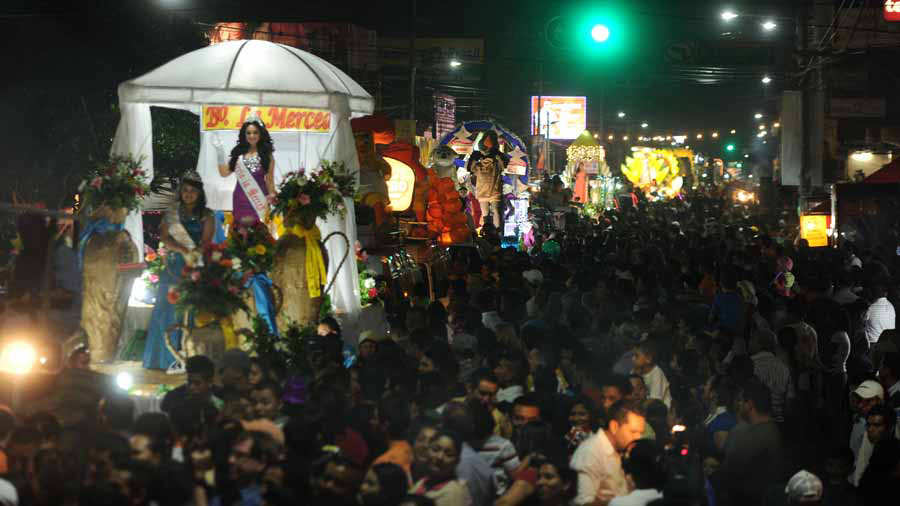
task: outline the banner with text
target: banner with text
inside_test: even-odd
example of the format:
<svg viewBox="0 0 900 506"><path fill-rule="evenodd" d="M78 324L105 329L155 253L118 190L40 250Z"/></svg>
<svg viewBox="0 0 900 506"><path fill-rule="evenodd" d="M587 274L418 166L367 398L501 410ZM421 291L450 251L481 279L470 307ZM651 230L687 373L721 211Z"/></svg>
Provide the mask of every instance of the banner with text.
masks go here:
<svg viewBox="0 0 900 506"><path fill-rule="evenodd" d="M331 111L317 109L284 107L258 107L226 105L222 106L204 105L202 111L201 130L205 131L226 130L239 130L252 111L257 111L269 132L293 132L328 133L331 129Z"/></svg>

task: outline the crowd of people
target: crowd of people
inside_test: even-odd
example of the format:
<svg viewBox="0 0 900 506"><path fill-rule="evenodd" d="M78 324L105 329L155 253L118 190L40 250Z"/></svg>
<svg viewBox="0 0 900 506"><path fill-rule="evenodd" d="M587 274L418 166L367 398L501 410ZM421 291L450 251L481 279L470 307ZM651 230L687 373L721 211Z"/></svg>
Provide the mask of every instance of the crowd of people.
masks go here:
<svg viewBox="0 0 900 506"><path fill-rule="evenodd" d="M723 201L698 199L649 205L603 216L584 233L543 235L531 252L495 248L483 256L473 249L455 249L448 281L438 288L438 300L415 300L398 313L390 334L343 335L337 321L325 318L305 345L306 367L290 371L275 357L252 357L234 348L218 364L203 355L187 359L186 384L166 394L159 411L137 415L130 397L109 393L78 425L64 426L49 412L24 416L0 409L0 504L45 505L278 505L301 504L385 506L584 505L887 505L900 475L900 360L894 306L900 299L896 260L850 246L813 250L763 221L751 226Z"/></svg>

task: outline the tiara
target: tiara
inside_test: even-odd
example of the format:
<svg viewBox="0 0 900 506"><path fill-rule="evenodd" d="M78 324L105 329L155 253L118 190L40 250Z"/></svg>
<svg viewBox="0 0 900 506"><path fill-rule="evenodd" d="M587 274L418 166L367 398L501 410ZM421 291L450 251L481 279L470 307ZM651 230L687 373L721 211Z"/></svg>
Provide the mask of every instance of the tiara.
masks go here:
<svg viewBox="0 0 900 506"><path fill-rule="evenodd" d="M196 170L189 170L182 176L181 181L189 181L202 184L202 178Z"/></svg>
<svg viewBox="0 0 900 506"><path fill-rule="evenodd" d="M246 118L244 124L252 122L256 122L260 125L265 128L265 124L261 118L257 109L252 109Z"/></svg>

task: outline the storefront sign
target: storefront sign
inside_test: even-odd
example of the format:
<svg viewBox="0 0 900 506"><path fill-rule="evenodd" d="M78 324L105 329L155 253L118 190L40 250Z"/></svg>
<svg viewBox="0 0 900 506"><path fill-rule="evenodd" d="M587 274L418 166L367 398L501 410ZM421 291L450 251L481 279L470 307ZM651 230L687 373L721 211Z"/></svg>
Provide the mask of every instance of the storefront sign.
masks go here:
<svg viewBox="0 0 900 506"><path fill-rule="evenodd" d="M549 134L549 139L566 140L576 139L586 128L586 97L564 96L531 96L532 134Z"/></svg>
<svg viewBox="0 0 900 506"><path fill-rule="evenodd" d="M824 247L828 246L827 226L827 216L823 215L806 215L800 217L801 233L801 238L807 240L810 247Z"/></svg>
<svg viewBox="0 0 900 506"><path fill-rule="evenodd" d="M884 5L884 19L887 21L900 21L900 0L885 0Z"/></svg>
<svg viewBox="0 0 900 506"><path fill-rule="evenodd" d="M886 99L882 98L832 98L830 102L830 116L833 118L885 118L887 111L887 106Z"/></svg>
<svg viewBox="0 0 900 506"><path fill-rule="evenodd" d="M433 97L434 103L434 111L437 139L442 139L444 135L452 131L455 126L455 110L456 106L455 97L441 93L435 93Z"/></svg>
<svg viewBox="0 0 900 506"><path fill-rule="evenodd" d="M328 133L331 128L331 113L326 110L285 107L264 107L234 106L228 105L222 106L204 105L202 111L201 130L205 131L226 130L239 130L243 124L250 112L256 110L269 132L295 132Z"/></svg>

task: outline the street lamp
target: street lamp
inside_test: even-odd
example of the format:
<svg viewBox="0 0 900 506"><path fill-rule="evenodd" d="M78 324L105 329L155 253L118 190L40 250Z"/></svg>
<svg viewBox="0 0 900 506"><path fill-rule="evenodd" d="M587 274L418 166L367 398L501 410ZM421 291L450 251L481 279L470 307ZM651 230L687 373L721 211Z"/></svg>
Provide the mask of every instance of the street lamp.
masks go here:
<svg viewBox="0 0 900 506"><path fill-rule="evenodd" d="M719 135L718 132L713 132L711 135L712 138L718 138Z"/></svg>
<svg viewBox="0 0 900 506"><path fill-rule="evenodd" d="M459 60L453 59L455 60L451 60L449 64L451 68L457 68L461 66L462 64Z"/></svg>
<svg viewBox="0 0 900 506"><path fill-rule="evenodd" d="M728 22L738 17L738 14L731 10L726 10L721 13L721 17L724 21Z"/></svg>
<svg viewBox="0 0 900 506"><path fill-rule="evenodd" d="M763 115L760 113L756 113L754 116L754 118L758 120L763 118Z"/></svg>
<svg viewBox="0 0 900 506"><path fill-rule="evenodd" d="M614 139L614 135L609 135L608 138L608 140L613 141Z"/></svg>
<svg viewBox="0 0 900 506"><path fill-rule="evenodd" d="M762 83L764 84L768 84L773 80L767 75L762 78Z"/></svg>
<svg viewBox="0 0 900 506"><path fill-rule="evenodd" d="M647 128L649 126L648 123L644 122L641 125L642 128Z"/></svg>
<svg viewBox="0 0 900 506"><path fill-rule="evenodd" d="M776 27L777 29L777 24L772 20L765 20L761 25L762 29L766 31L773 31Z"/></svg>
<svg viewBox="0 0 900 506"><path fill-rule="evenodd" d="M736 134L736 129L733 129L731 130L730 131L731 134Z"/></svg>
<svg viewBox="0 0 900 506"><path fill-rule="evenodd" d="M618 118L624 118L626 115L626 113L621 111L617 113Z"/></svg>

